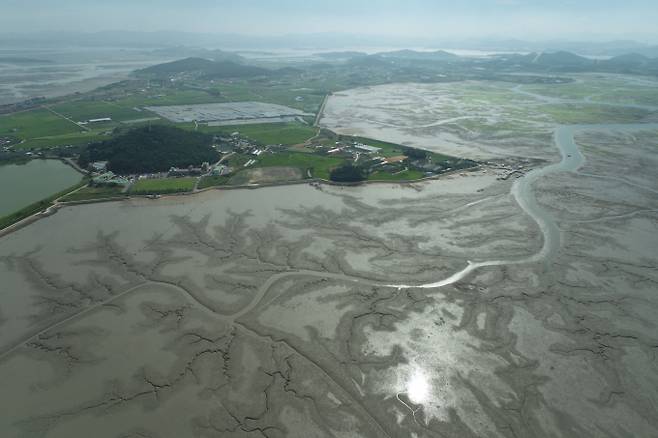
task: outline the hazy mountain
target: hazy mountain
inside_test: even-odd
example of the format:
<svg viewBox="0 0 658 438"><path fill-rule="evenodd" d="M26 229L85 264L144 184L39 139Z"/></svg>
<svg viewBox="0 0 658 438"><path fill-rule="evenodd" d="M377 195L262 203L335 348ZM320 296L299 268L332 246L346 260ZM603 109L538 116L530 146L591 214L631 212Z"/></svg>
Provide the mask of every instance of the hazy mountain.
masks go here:
<svg viewBox="0 0 658 438"><path fill-rule="evenodd" d="M204 48L181 46L176 46L174 47L170 47L155 49L150 52L153 54L159 56L177 58L204 58L216 61L229 61L237 63L242 63L246 59L236 53L224 51L219 49L211 50Z"/></svg>
<svg viewBox="0 0 658 438"><path fill-rule="evenodd" d="M238 64L231 61L214 61L203 58L187 58L153 66L137 71L137 75L152 75L160 77L186 73L196 74L207 79L218 78L216 79L229 78L247 78L263 76L282 76L296 74L300 71L291 67L274 70L248 65Z"/></svg>
<svg viewBox="0 0 658 438"><path fill-rule="evenodd" d="M409 60L438 61L456 61L460 59L460 57L452 53L441 50L425 52L423 51L405 50L407 49L395 51L378 53L377 55L383 58L391 58Z"/></svg>
<svg viewBox="0 0 658 438"><path fill-rule="evenodd" d="M650 58L640 54L635 53L620 55L612 58L604 62L613 65L640 66L646 65L650 62Z"/></svg>
<svg viewBox="0 0 658 438"><path fill-rule="evenodd" d="M591 65L595 62L590 59L565 51L559 51L551 53L544 52L537 54L532 54L527 56L531 63L534 64L550 67L582 67Z"/></svg>
<svg viewBox="0 0 658 438"><path fill-rule="evenodd" d="M364 56L358 56L350 59L348 62L349 65L365 67L387 67L391 66L391 62L383 59L377 55L366 55Z"/></svg>
<svg viewBox="0 0 658 438"><path fill-rule="evenodd" d="M166 48L178 46L252 50L257 49L330 49L335 52L349 51L359 47L384 47L399 48L418 47L464 49L501 52L516 52L521 53L566 51L590 56L595 55L615 56L630 53L636 53L651 57L658 57L658 46L627 40L605 41L526 41L517 39L473 38L453 39L443 38L403 37L387 35L366 35L338 33L293 34L268 36L264 35L243 35L223 33L198 33L171 31L145 32L123 31L103 31L89 33L67 32L0 33L0 47L61 47L65 46L84 47ZM198 56L193 54L181 56Z"/></svg>
<svg viewBox="0 0 658 438"><path fill-rule="evenodd" d="M336 52L331 52L317 53L312 56L323 58L330 60L346 60L352 58L366 56L367 54L363 52L353 51L340 51Z"/></svg>
<svg viewBox="0 0 658 438"><path fill-rule="evenodd" d="M23 57L9 57L11 56L4 57L0 56L0 64L11 64L15 65L34 64L48 64L53 62L49 60L38 59Z"/></svg>

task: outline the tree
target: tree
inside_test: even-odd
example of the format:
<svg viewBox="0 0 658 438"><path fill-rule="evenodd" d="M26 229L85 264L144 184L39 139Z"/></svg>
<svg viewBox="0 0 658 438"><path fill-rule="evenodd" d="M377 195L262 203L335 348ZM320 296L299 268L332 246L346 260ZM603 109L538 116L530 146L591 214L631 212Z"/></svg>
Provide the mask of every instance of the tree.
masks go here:
<svg viewBox="0 0 658 438"><path fill-rule="evenodd" d="M410 148L404 148L403 150L403 154L413 160L424 160L427 158L428 152L420 149Z"/></svg>
<svg viewBox="0 0 658 438"><path fill-rule="evenodd" d="M346 164L332 170L330 174L330 180L337 182L357 182L362 181L366 179L366 173L364 169L360 167L354 166L351 164Z"/></svg>
<svg viewBox="0 0 658 438"><path fill-rule="evenodd" d="M108 169L118 174L126 174L160 172L166 171L173 167L186 167L192 165L199 165L204 162L213 162L218 160L220 154L212 148L213 137L202 133L183 130L175 127L159 125L153 125L132 130L107 141L91 144L80 158L80 165L95 161L108 161Z"/></svg>

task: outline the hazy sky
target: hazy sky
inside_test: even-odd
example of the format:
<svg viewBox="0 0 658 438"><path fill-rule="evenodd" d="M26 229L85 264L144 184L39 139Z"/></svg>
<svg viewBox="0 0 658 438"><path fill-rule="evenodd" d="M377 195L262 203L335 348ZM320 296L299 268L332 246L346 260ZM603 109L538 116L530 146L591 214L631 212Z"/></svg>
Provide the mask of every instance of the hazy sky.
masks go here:
<svg viewBox="0 0 658 438"><path fill-rule="evenodd" d="M0 0L0 31L64 30L83 31L108 30L174 30L195 32L265 34L336 32L378 35L420 36L450 38L493 36L538 39L586 38L591 39L614 38L633 38L648 41L658 41L658 0L334 0L49 0Z"/></svg>

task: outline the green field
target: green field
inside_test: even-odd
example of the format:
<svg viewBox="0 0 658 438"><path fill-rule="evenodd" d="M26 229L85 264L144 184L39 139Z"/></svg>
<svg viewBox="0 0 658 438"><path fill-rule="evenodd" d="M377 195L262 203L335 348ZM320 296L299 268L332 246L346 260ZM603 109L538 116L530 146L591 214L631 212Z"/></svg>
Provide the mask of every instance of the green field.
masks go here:
<svg viewBox="0 0 658 438"><path fill-rule="evenodd" d="M322 156L314 154L291 152L284 152L275 154L264 154L259 157L257 162L253 167L266 167L279 166L283 167L287 166L301 168L305 173L309 168L313 177L325 179L329 179L329 174L332 169L342 164L344 160L339 158Z"/></svg>
<svg viewBox="0 0 658 438"><path fill-rule="evenodd" d="M16 146L17 149L31 149L50 148L58 146L71 145L77 145L84 144L95 141L101 141L110 137L103 134L106 132L104 131L85 131L68 134L51 136L47 136L36 138L27 139L22 143Z"/></svg>
<svg viewBox="0 0 658 438"><path fill-rule="evenodd" d="M417 180L423 178L424 176L423 172L414 170L406 170L401 172L393 174L391 173L380 171L372 173L368 178L369 181L402 181Z"/></svg>
<svg viewBox="0 0 658 438"><path fill-rule="evenodd" d="M381 149L380 154L385 157L389 157L403 155L405 147L401 145L367 138L361 137L344 137L340 137L345 141L356 141L371 146L376 147ZM433 162L437 163L455 158L437 153L427 152L431 155Z"/></svg>
<svg viewBox="0 0 658 438"><path fill-rule="evenodd" d="M313 86L309 87L302 82L298 83L291 83L287 82L277 83L265 83L254 81L235 81L235 82L218 85L214 88L221 93L221 98L225 101L256 101L279 104L302 110L309 113L316 113L318 110L327 92L325 89L319 89ZM301 96L301 100L296 99Z"/></svg>
<svg viewBox="0 0 658 438"><path fill-rule="evenodd" d="M131 194L158 194L184 192L191 191L194 187L196 180L194 177L186 177L182 178L172 178L150 179L143 179L136 182L133 186L130 191Z"/></svg>
<svg viewBox="0 0 658 438"><path fill-rule="evenodd" d="M22 141L14 147L17 149L48 148L67 145L77 145L102 140L102 135L118 125L114 122L95 125L90 125L85 129L68 120L45 109L41 108L0 117L0 136L9 135L16 137ZM92 118L109 117L120 119L128 117L131 112L139 116L138 112L114 107L104 102L72 102L52 107L59 113L70 118L75 121L84 121ZM111 111L106 111L102 109L107 107ZM136 118L132 114L129 118Z"/></svg>
<svg viewBox="0 0 658 438"><path fill-rule="evenodd" d="M68 195L61 200L62 202L66 202L101 199L117 197L121 196L125 196L122 192L123 187L90 187L88 186Z"/></svg>
<svg viewBox="0 0 658 438"><path fill-rule="evenodd" d="M202 178L199 184L199 188L201 189L210 187L226 185L230 181L230 176L226 175L220 176L207 176Z"/></svg>
<svg viewBox="0 0 658 438"><path fill-rule="evenodd" d="M111 102L121 107L128 108L147 106L194 104L199 104L225 102L226 100L213 96L206 92L201 90L175 89L154 89L146 92L135 92L131 95L122 97ZM149 112L144 112L140 114L150 115L154 113Z"/></svg>
<svg viewBox="0 0 658 438"><path fill-rule="evenodd" d="M277 144L288 145L293 145L302 143L316 135L318 129L299 123L290 122L291 123L257 124L215 127L203 126L198 129L203 132L230 134L237 131L243 136L263 145Z"/></svg>
<svg viewBox="0 0 658 438"><path fill-rule="evenodd" d="M25 139L76 133L80 133L83 129L45 109L37 109L29 111L0 116L0 135L10 135L18 138L22 140Z"/></svg>
<svg viewBox="0 0 658 438"><path fill-rule="evenodd" d="M50 107L55 111L77 122L86 121L90 119L94 119L110 117L114 121L120 121L138 119L150 116L149 112L146 116L143 112L139 112L129 107L122 106L115 103L103 101L82 100L80 101L73 101L55 105Z"/></svg>

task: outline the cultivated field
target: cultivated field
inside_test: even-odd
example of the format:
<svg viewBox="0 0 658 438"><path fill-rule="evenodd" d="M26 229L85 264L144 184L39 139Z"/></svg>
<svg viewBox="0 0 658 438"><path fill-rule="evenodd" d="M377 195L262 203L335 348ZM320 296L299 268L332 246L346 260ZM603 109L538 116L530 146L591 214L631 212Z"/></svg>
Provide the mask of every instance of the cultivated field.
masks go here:
<svg viewBox="0 0 658 438"><path fill-rule="evenodd" d="M194 187L197 178L187 177L182 178L166 178L146 179L142 179L136 182L131 188L130 193L133 194L148 194L171 193L191 191Z"/></svg>

